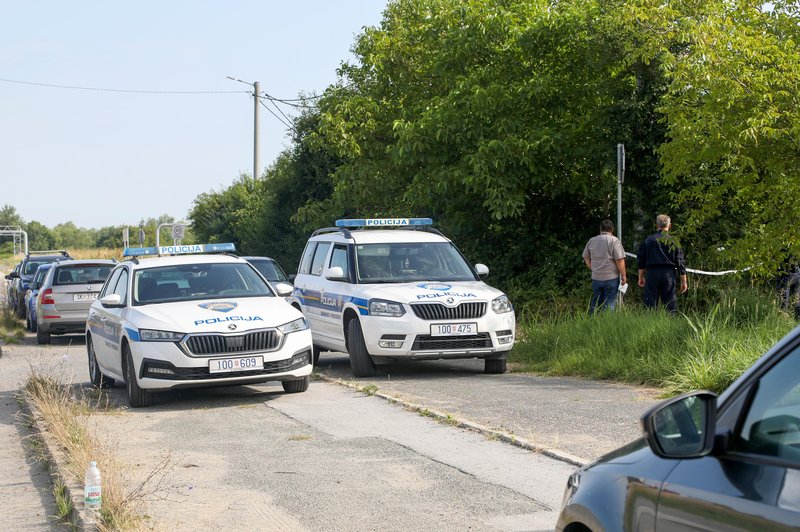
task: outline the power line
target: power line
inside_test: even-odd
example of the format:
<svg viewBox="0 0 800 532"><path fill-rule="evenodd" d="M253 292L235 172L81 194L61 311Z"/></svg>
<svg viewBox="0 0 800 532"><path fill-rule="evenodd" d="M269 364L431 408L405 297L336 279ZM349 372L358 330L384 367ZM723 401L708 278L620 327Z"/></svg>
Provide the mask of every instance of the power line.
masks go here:
<svg viewBox="0 0 800 532"><path fill-rule="evenodd" d="M154 94L174 94L178 95L195 94L238 94L248 92L246 91L168 91L120 89L64 85L16 80L6 79L0 78L0 82L55 88L104 92L127 93Z"/></svg>
<svg viewBox="0 0 800 532"><path fill-rule="evenodd" d="M263 100L259 99L259 103L271 114L288 128L295 132L296 134L296 131L294 127L290 124L285 121L277 114L264 103Z"/></svg>

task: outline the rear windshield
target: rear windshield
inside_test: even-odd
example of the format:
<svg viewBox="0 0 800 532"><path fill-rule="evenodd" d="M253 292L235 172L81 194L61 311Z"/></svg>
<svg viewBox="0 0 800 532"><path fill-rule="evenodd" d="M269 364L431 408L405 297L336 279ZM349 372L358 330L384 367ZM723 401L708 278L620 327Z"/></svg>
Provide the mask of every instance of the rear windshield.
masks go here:
<svg viewBox="0 0 800 532"><path fill-rule="evenodd" d="M111 271L114 265L80 265L60 266L54 274L53 286L63 285L90 284L104 283Z"/></svg>
<svg viewBox="0 0 800 532"><path fill-rule="evenodd" d="M164 303L178 301L212 299L223 297L268 297L274 295L266 283L249 264L233 263L208 263L202 264L176 265L136 270L133 284L134 304Z"/></svg>
<svg viewBox="0 0 800 532"><path fill-rule="evenodd" d="M30 259L26 264L23 273L25 275L33 275L37 269L40 265L49 264L59 259L59 257L55 257L51 258L46 258Z"/></svg>
<svg viewBox="0 0 800 532"><path fill-rule="evenodd" d="M287 281L288 278L280 267L274 261L255 260L250 262L268 281L277 282Z"/></svg>

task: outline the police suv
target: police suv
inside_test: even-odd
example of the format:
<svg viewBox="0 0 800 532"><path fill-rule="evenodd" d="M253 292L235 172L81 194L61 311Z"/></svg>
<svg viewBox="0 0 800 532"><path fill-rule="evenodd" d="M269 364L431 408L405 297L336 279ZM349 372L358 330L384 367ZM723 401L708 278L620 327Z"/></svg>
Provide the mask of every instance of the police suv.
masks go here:
<svg viewBox="0 0 800 532"><path fill-rule="evenodd" d="M186 387L252 384L268 381L281 381L287 393L304 392L308 387L312 364L312 340L305 318L282 297L291 293L291 286L278 284L274 289L247 261L233 255L208 253L235 251L233 244L199 244L126 249L123 254L129 258L114 268L90 309L86 329L86 341L90 378L95 386L110 387L116 379L126 381L128 400L132 407L149 406L155 391Z"/></svg>
<svg viewBox="0 0 800 532"><path fill-rule="evenodd" d="M395 359L485 358L485 373L503 373L506 369L506 357L515 340L515 316L512 304L504 293L485 284L480 277L488 274L488 268L482 264L470 265L452 242L430 226L433 222L428 218L337 220L336 227L319 229L313 233L304 250L295 280L295 289L289 301L306 315L313 336L315 364L322 350L347 351L353 373L357 378L375 374L375 365Z"/></svg>

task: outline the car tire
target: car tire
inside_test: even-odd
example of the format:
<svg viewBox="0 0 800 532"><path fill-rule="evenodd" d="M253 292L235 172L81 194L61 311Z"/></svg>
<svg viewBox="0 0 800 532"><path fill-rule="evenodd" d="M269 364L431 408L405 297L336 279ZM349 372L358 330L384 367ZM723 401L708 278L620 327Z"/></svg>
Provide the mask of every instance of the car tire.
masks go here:
<svg viewBox="0 0 800 532"><path fill-rule="evenodd" d="M29 317L27 317L26 320L26 330L30 331L28 332L33 332L32 327L32 325Z"/></svg>
<svg viewBox="0 0 800 532"><path fill-rule="evenodd" d="M370 377L376 375L376 367L366 347L361 326L358 318L352 318L347 326L347 343L351 367L353 375L357 377Z"/></svg>
<svg viewBox="0 0 800 532"><path fill-rule="evenodd" d="M93 386L97 388L109 388L113 386L115 382L113 378L106 377L100 370L97 362L96 355L91 337L87 337L87 351L90 380Z"/></svg>
<svg viewBox="0 0 800 532"><path fill-rule="evenodd" d="M497 359L485 359L484 373L489 374L502 374L506 372L507 368L507 362L506 358L501 358Z"/></svg>
<svg viewBox="0 0 800 532"><path fill-rule="evenodd" d="M18 297L16 308L18 317L21 319L25 319L27 314L26 311L25 307L24 300L20 300Z"/></svg>
<svg viewBox="0 0 800 532"><path fill-rule="evenodd" d="M313 344L312 349L312 361L314 368L318 365L320 354L322 350L319 346Z"/></svg>
<svg viewBox="0 0 800 532"><path fill-rule="evenodd" d="M29 320L30 322L30 332L36 333L38 330L38 326L37 321L33 320Z"/></svg>
<svg viewBox="0 0 800 532"><path fill-rule="evenodd" d="M49 332L44 332L41 328L37 328L36 335L37 343L41 345L50 344L51 340L51 336Z"/></svg>
<svg viewBox="0 0 800 532"><path fill-rule="evenodd" d="M302 377L304 378L293 380L286 380L282 381L283 390L287 393L299 393L304 392L308 389L310 381L310 377L308 376Z"/></svg>
<svg viewBox="0 0 800 532"><path fill-rule="evenodd" d="M124 344L123 349L123 355L125 363L125 371L126 387L129 405L134 408L145 407L152 405L153 394L146 390L140 388L137 381L135 371L135 367L129 345Z"/></svg>

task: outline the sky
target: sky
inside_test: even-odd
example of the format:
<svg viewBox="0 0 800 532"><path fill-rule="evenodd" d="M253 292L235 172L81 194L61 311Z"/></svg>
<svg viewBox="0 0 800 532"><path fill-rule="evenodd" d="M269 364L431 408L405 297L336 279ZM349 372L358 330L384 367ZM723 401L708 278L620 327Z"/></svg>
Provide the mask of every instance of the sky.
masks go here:
<svg viewBox="0 0 800 532"><path fill-rule="evenodd" d="M137 226L140 220L165 214L185 220L195 198L202 193L226 188L242 173L253 174L253 103L251 86L226 79L227 75L249 82L260 81L261 91L285 100L318 93L337 81L336 70L343 61L352 61L351 47L364 27L379 25L388 0L244 0L209 1L185 0L122 2L94 1L67 2L59 1L16 2L1 0L0 14L0 79L41 84L136 91L220 91L213 94L162 94L69 89L0 81L0 206L12 204L26 223L35 220L49 227L70 221L80 227L93 228L121 225ZM289 145L286 126L262 107L260 111L261 172Z"/></svg>

